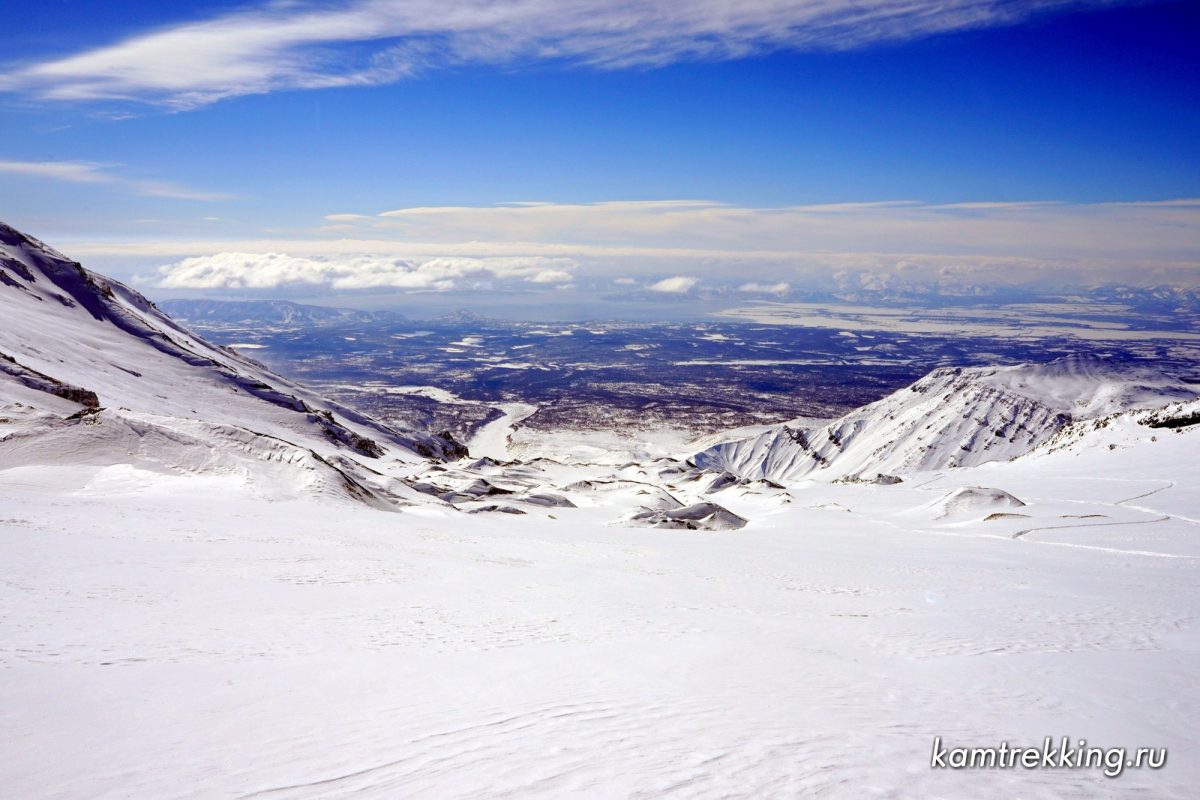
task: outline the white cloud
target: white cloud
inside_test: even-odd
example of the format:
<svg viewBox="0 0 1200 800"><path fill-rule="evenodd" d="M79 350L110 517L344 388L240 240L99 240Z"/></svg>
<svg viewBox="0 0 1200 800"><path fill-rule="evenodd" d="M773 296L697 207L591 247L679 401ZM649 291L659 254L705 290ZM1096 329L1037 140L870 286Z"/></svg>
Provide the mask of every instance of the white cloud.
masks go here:
<svg viewBox="0 0 1200 800"><path fill-rule="evenodd" d="M233 199L233 195L222 193L201 191L192 189L168 182L156 181L140 181L124 179L119 181L139 194L155 197L208 202Z"/></svg>
<svg viewBox="0 0 1200 800"><path fill-rule="evenodd" d="M755 282L742 284L738 287L739 291L749 293L769 294L782 295L787 294L790 289L788 282L780 282L772 284L766 284Z"/></svg>
<svg viewBox="0 0 1200 800"><path fill-rule="evenodd" d="M573 278L570 273L560 269L547 269L539 272L528 278L531 283L554 284L563 284L568 282Z"/></svg>
<svg viewBox="0 0 1200 800"><path fill-rule="evenodd" d="M521 60L554 59L605 69L663 65L680 61L735 59L782 49L807 50L847 49L952 31L1010 24L1046 11L1103 6L1109 0L947 0L934 4L897 0L697 0L458 0L450 5L443 0L349 0L331 8L308 2L269 2L255 8L153 31L71 56L13 67L0 76L0 90L27 92L52 100L139 100L185 110L230 97L280 90L375 85L454 64L511 64Z"/></svg>
<svg viewBox="0 0 1200 800"><path fill-rule="evenodd" d="M295 286L318 286L336 290L353 290L385 287L406 290L444 291L461 288L479 288L497 283L567 284L572 278L570 270L576 266L572 260L535 257L482 258L442 257L419 262L380 256L328 257L306 257L277 253L222 252L183 260L160 268L157 286L167 289L268 289Z"/></svg>
<svg viewBox="0 0 1200 800"><path fill-rule="evenodd" d="M645 287L650 291L665 293L687 293L698 283L698 279L690 276L675 276L660 280Z"/></svg>
<svg viewBox="0 0 1200 800"><path fill-rule="evenodd" d="M81 183L107 183L115 180L114 176L103 172L103 165L84 162L29 162L0 160L0 172L63 181Z"/></svg>
<svg viewBox="0 0 1200 800"><path fill-rule="evenodd" d="M4 173L76 183L111 184L125 188L146 196L202 201L212 201L230 199L230 195L195 190L167 182L132 179L112 172L108 165L87 162L67 161L41 162L0 160L0 173Z"/></svg>

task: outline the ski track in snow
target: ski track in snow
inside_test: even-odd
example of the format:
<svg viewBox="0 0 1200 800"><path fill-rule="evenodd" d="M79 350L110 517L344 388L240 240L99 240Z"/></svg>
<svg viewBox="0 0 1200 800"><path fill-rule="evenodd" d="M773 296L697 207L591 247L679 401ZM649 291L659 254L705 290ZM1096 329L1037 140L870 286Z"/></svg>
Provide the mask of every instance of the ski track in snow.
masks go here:
<svg viewBox="0 0 1200 800"><path fill-rule="evenodd" d="M1170 520L1169 516L1165 515L1154 519L1095 523L1086 523L1039 527L1026 529L1013 533L1011 538L1015 540L1023 539L1028 534L1041 531L1118 526L1151 524ZM1167 554L1154 553L1150 555L1162 556ZM1131 552L1127 550L1119 550L1115 552Z"/></svg>

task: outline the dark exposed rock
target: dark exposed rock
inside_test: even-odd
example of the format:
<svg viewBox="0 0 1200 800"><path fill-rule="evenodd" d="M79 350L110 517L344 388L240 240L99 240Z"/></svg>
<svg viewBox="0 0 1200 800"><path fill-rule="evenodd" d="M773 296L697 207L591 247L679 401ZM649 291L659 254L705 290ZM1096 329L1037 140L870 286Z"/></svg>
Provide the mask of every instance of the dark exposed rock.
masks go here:
<svg viewBox="0 0 1200 800"><path fill-rule="evenodd" d="M736 530L745 526L749 521L715 503L703 502L680 508L667 510L646 510L632 515L629 520L631 524L643 526L670 529L705 530Z"/></svg>
<svg viewBox="0 0 1200 800"><path fill-rule="evenodd" d="M510 506L492 504L471 510L467 513L475 514L482 513L501 513L517 515L526 515L526 511Z"/></svg>
<svg viewBox="0 0 1200 800"><path fill-rule="evenodd" d="M1200 424L1200 412L1191 412L1193 413L1171 417L1161 417L1150 420L1145 423L1148 427L1157 428L1175 429L1189 427L1193 425Z"/></svg>
<svg viewBox="0 0 1200 800"><path fill-rule="evenodd" d="M721 472L704 490L705 494L715 493L727 488L748 483L745 479L740 478L728 472Z"/></svg>
<svg viewBox="0 0 1200 800"><path fill-rule="evenodd" d="M100 404L97 394L93 391L69 384L20 364L10 356L0 353L0 373L9 375L26 387L53 395L79 404L87 408L98 408Z"/></svg>
<svg viewBox="0 0 1200 800"><path fill-rule="evenodd" d="M464 458L469 457L468 448L456 440L449 430L443 430L434 436L444 442L442 457L448 460L456 460L460 458Z"/></svg>
<svg viewBox="0 0 1200 800"><path fill-rule="evenodd" d="M574 508L577 506L567 498L560 495L548 493L535 493L519 499L523 502L543 507L559 507Z"/></svg>

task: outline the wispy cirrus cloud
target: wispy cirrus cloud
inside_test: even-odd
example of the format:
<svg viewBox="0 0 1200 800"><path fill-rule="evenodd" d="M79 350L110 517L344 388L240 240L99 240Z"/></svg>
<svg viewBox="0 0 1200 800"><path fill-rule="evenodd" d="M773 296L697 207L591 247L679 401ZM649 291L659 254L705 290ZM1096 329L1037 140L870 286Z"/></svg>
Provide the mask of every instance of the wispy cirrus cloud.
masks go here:
<svg viewBox="0 0 1200 800"><path fill-rule="evenodd" d="M84 162L36 162L0 160L0 173L6 173L78 183L104 183L113 181L115 177L104 172L102 165Z"/></svg>
<svg viewBox="0 0 1200 800"><path fill-rule="evenodd" d="M111 165L77 161L55 161L49 162L0 160L0 173L76 183L95 184L109 184L124 188L144 196L197 201L213 201L231 199L232 195L197 190L164 181L134 179L115 173Z"/></svg>
<svg viewBox="0 0 1200 800"><path fill-rule="evenodd" d="M131 100L188 110L231 97L282 90L377 85L456 64L512 65L535 60L555 60L602 69L659 66L686 60L730 60L778 50L837 50L918 38L945 32L1011 24L1041 13L1114 4L1117 0L945 0L936 4L896 0L700 0L685 3L671 0L347 0L343 2L267 2L255 8L164 28L66 57L14 66L0 76L0 90L26 93L43 99L68 101Z"/></svg>

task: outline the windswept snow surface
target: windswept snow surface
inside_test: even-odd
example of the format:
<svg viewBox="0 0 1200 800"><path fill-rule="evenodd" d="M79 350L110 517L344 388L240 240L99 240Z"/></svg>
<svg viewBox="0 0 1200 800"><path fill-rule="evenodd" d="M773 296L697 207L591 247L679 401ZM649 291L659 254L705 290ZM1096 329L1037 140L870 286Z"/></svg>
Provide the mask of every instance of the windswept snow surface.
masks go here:
<svg viewBox="0 0 1200 800"><path fill-rule="evenodd" d="M1198 433L1114 427L1108 444L925 476L925 485L808 484L788 508L734 532L612 528L599 504L544 516L472 516L434 508L392 513L310 499L269 502L201 478L156 477L133 469L15 467L0 471L0 610L0 786L11 797L445 797L798 797L1191 798L1200 776L1199 747L1200 591L1200 488L1191 465ZM1098 770L930 770L933 736L964 745L1030 744L1063 734L1102 746L1168 747L1168 765L1105 779ZM930 503L963 487L994 487L1022 500L1024 517L982 521L991 505L946 517Z"/></svg>

